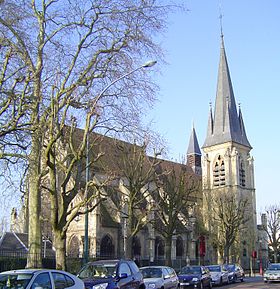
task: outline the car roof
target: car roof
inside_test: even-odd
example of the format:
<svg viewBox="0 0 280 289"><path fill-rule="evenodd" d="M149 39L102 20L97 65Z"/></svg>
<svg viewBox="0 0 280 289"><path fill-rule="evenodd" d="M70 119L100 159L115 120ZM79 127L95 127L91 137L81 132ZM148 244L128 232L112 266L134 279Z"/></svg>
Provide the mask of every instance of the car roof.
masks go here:
<svg viewBox="0 0 280 289"><path fill-rule="evenodd" d="M151 268L161 268L159 269L166 268L172 268L168 266L158 266L154 265L156 266L152 265L152 266L148 266L140 267L140 269Z"/></svg>
<svg viewBox="0 0 280 289"><path fill-rule="evenodd" d="M31 269L21 269L5 271L1 272L0 274L33 274L37 272L50 272L66 273L72 275L71 273L65 271L53 269L49 269L39 268L38 269L34 268L29 268Z"/></svg>
<svg viewBox="0 0 280 289"><path fill-rule="evenodd" d="M44 271L47 269L18 269L16 270L12 270L1 272L1 274L6 273L4 274L8 273L11 274L26 273L32 274L38 271Z"/></svg>
<svg viewBox="0 0 280 289"><path fill-rule="evenodd" d="M121 261L129 261L127 260L113 259L111 260L99 260L86 263L89 264L108 264L117 263Z"/></svg>

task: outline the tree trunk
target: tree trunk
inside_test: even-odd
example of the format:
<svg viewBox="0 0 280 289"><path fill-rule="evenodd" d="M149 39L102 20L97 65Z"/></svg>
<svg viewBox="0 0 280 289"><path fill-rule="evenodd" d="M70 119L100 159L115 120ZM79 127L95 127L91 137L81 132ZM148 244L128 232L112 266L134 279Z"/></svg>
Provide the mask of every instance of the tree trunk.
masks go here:
<svg viewBox="0 0 280 289"><path fill-rule="evenodd" d="M29 210L28 223L28 247L29 249L27 259L27 263L26 268L42 268L41 243L42 243L41 236L41 224L40 220L41 214L41 204L40 181L40 163L41 159L40 148L40 138L36 131L32 137L32 146L30 156L30 163L28 179L29 187L28 206Z"/></svg>
<svg viewBox="0 0 280 289"><path fill-rule="evenodd" d="M278 253L277 247L275 251L275 248L273 253L274 259L274 263L277 263L277 251Z"/></svg>
<svg viewBox="0 0 280 289"><path fill-rule="evenodd" d="M224 263L228 264L229 262L229 253L230 249L229 245L226 244L225 246L223 260L224 258Z"/></svg>
<svg viewBox="0 0 280 289"><path fill-rule="evenodd" d="M56 261L56 269L61 270L66 270L66 235L62 233L58 230L54 230L53 235L54 233L54 242Z"/></svg>
<svg viewBox="0 0 280 289"><path fill-rule="evenodd" d="M172 266L171 252L172 250L172 237L170 238L169 236L167 239L166 237L165 251L166 257L165 262L166 266Z"/></svg>

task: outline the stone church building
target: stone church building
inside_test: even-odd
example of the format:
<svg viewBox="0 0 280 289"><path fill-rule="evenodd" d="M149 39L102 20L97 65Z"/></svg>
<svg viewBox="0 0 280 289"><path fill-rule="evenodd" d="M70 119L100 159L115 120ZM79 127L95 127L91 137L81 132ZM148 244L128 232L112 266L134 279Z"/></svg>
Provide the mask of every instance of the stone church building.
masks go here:
<svg viewBox="0 0 280 289"><path fill-rule="evenodd" d="M186 228L173 236L171 254L172 260L179 260L182 264L191 263L213 263L220 262L220 254L209 236L217 234L216 225L210 222L213 218L210 213L214 205L212 196L225 192L232 194L236 197L237 202L243 199L247 199L246 215L248 220L246 228L238 236L238 248L230 254L238 255L238 261L248 268L250 255L256 244L256 207L254 177L254 163L250 152L252 148L247 138L241 110L237 109L230 76L225 50L223 36L221 36L220 61L218 71L218 80L214 112L210 106L207 135L202 147L203 155L199 146L195 129L192 128L186 155L186 164L182 164L165 160L162 160L161 166L178 169L184 166L187 171L198 179L202 188L186 209L187 221L181 223ZM88 248L89 258L114 258L123 257L126 239L126 218L121 214L116 214L117 208L116 200L108 199L94 210L88 214ZM154 227L148 225L133 238L132 247L132 255L144 264L164 260L165 256L165 240ZM85 240L85 215L80 215L73 221L67 233L67 256L83 257ZM16 214L11 223L11 229L19 230L16 226L18 220ZM115 141L108 137L104 137L107 149ZM198 215L202 215L202 223L198 229ZM102 178L102 173L95 173L95 179ZM120 182L117 189L122 190Z"/></svg>

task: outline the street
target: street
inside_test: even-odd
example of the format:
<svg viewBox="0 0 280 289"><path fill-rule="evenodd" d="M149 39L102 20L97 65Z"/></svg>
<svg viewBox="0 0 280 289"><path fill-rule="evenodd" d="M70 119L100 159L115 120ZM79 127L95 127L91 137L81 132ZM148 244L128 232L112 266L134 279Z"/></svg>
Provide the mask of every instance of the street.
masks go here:
<svg viewBox="0 0 280 289"><path fill-rule="evenodd" d="M246 277L244 280L244 282L238 282L234 284L224 285L219 288L225 288L225 289L232 288L243 289L248 288L261 289L280 288L280 282L274 283L265 283L263 282L263 278L259 276L255 276L257 277ZM218 288L219 287L212 287L214 288Z"/></svg>

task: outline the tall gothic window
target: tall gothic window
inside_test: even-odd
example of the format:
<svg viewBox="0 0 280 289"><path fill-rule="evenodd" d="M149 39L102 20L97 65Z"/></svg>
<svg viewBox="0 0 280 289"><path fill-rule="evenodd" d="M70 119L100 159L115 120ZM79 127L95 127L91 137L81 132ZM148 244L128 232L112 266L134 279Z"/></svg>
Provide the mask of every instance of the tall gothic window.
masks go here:
<svg viewBox="0 0 280 289"><path fill-rule="evenodd" d="M113 258L114 256L114 250L115 252L113 241L111 236L107 235L106 235L101 239L100 248L100 256L106 258Z"/></svg>
<svg viewBox="0 0 280 289"><path fill-rule="evenodd" d="M240 160L239 165L239 182L242 187L245 187L245 168L243 160Z"/></svg>
<svg viewBox="0 0 280 289"><path fill-rule="evenodd" d="M225 168L224 161L220 155L219 155L216 161L215 162L213 172L213 183L214 187L224 186L225 184Z"/></svg>

